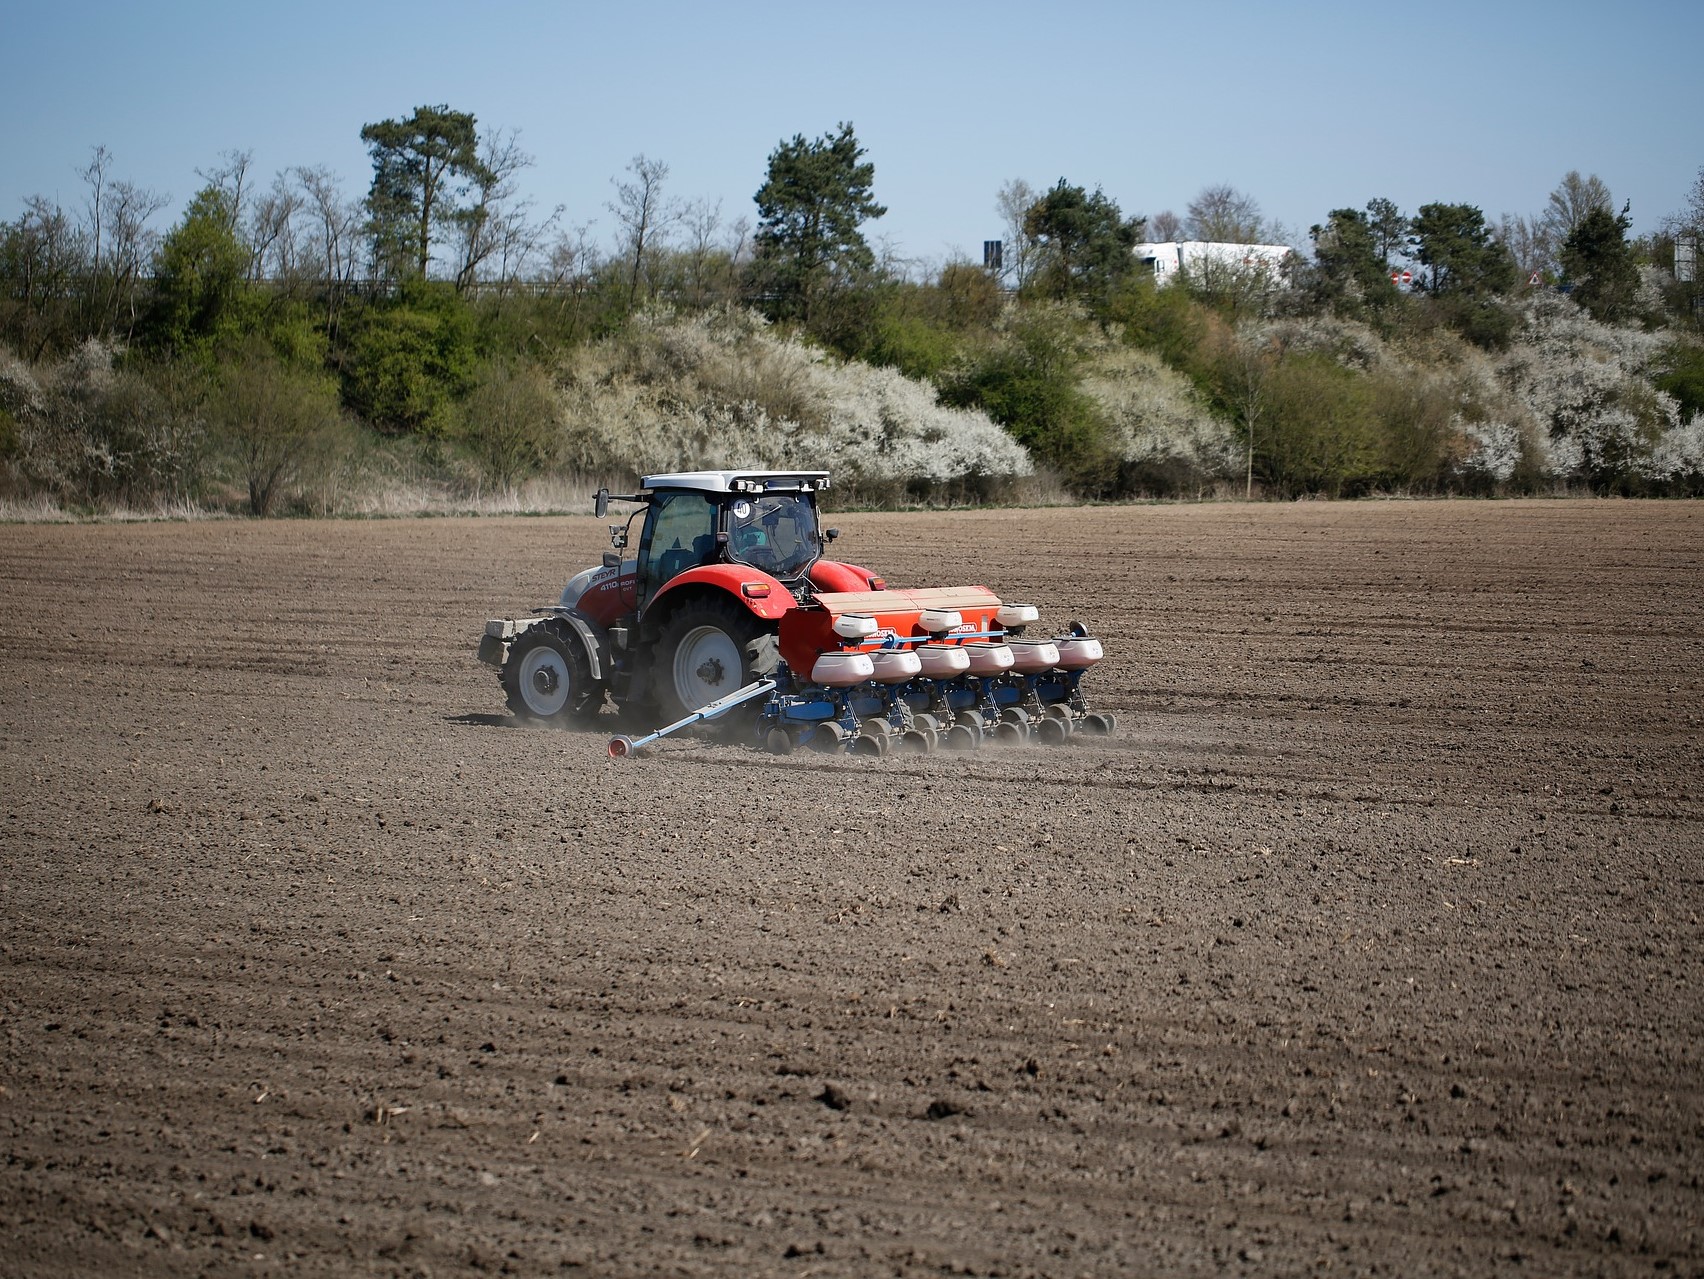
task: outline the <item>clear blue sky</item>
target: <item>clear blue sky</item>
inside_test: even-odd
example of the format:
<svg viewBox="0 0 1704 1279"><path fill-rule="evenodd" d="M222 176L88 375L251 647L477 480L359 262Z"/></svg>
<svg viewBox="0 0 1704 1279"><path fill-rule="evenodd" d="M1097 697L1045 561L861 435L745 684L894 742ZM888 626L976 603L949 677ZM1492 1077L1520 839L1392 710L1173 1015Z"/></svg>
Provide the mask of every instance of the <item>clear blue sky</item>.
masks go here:
<svg viewBox="0 0 1704 1279"><path fill-rule="evenodd" d="M635 5L559 3L241 3L0 0L7 69L0 81L0 219L13 220L33 193L81 205L79 171L96 143L114 153L113 173L171 197L155 228L166 230L225 151L249 149L261 180L290 165L326 165L359 197L371 178L360 127L438 102L476 114L482 127L514 129L536 162L522 183L541 208L564 204L570 225L595 220L594 239L613 239L610 182L638 152L670 164L669 195L722 200L724 217L750 216L769 152L797 132L813 138L850 119L876 168L875 193L890 213L865 229L902 257L932 265L1000 234L994 195L1008 178L1100 186L1129 214L1178 211L1207 183L1231 183L1300 235L1330 209L1386 195L1408 212L1431 200L1476 203L1489 215L1537 212L1568 169L1601 176L1642 233L1679 208L1704 163L1704 4L1696 0L1625 0L1620 4L1465 2L1389 5L1320 0L1291 3L888 3L745 6L671 0Z"/></svg>

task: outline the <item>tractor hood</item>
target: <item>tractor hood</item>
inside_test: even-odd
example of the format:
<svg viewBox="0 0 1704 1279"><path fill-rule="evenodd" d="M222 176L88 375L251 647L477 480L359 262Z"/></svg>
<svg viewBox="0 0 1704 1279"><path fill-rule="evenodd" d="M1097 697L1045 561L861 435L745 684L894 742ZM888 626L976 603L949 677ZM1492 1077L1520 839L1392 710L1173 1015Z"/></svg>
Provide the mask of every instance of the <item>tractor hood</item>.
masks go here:
<svg viewBox="0 0 1704 1279"><path fill-rule="evenodd" d="M563 589L558 604L563 609L576 608L589 590L615 590L619 577L626 577L630 584L636 572L636 560L629 559L623 561L620 568L600 566L589 568L577 574L569 580Z"/></svg>

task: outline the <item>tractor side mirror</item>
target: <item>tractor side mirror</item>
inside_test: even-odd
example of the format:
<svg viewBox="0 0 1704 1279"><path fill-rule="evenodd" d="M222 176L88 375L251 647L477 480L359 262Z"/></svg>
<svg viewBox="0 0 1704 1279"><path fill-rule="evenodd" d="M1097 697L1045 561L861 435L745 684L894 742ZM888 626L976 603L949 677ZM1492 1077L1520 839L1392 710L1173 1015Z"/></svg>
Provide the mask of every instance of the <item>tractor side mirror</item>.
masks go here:
<svg viewBox="0 0 1704 1279"><path fill-rule="evenodd" d="M615 551L605 551L602 556L602 567L606 569L619 569L622 561L619 552Z"/></svg>
<svg viewBox="0 0 1704 1279"><path fill-rule="evenodd" d="M836 527L831 527L824 530L824 539L825 543L831 543L840 536L840 530Z"/></svg>
<svg viewBox="0 0 1704 1279"><path fill-rule="evenodd" d="M595 517L601 519L607 514L610 493L607 487L601 487L594 495L594 509Z"/></svg>

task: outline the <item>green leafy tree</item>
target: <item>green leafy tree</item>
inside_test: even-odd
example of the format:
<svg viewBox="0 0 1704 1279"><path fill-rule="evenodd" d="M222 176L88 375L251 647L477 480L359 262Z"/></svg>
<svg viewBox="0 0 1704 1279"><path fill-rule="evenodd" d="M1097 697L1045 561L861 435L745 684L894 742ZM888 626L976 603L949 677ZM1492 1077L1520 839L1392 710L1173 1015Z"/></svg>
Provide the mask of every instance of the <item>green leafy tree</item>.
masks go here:
<svg viewBox="0 0 1704 1279"><path fill-rule="evenodd" d="M1003 309L1004 303L996 277L978 264L962 260L947 263L941 270L933 287L928 293L938 319L957 331L986 330L994 325Z"/></svg>
<svg viewBox="0 0 1704 1279"><path fill-rule="evenodd" d="M1374 197L1366 206L1369 233L1380 260L1388 267L1404 251L1410 221L1393 201L1383 197Z"/></svg>
<svg viewBox="0 0 1704 1279"><path fill-rule="evenodd" d="M1380 308L1396 300L1396 294L1369 215L1363 211L1344 208L1331 211L1326 222L1312 227L1310 232L1315 248L1315 282L1319 300L1342 312L1357 313L1363 305Z"/></svg>
<svg viewBox="0 0 1704 1279"><path fill-rule="evenodd" d="M1278 493L1290 496L1313 493L1336 496L1363 490L1375 475L1379 461L1379 440L1367 381L1324 354L1309 354L1278 359L1266 372L1261 392L1263 433L1256 438L1255 468Z"/></svg>
<svg viewBox="0 0 1704 1279"><path fill-rule="evenodd" d="M1677 338L1665 347L1657 363L1658 373L1654 380L1656 388L1672 396L1677 402L1682 413L1689 418L1704 414L1704 348L1695 339Z"/></svg>
<svg viewBox="0 0 1704 1279"><path fill-rule="evenodd" d="M383 121L363 126L361 136L372 156L374 174L366 205L376 266L391 278L428 275L435 229L454 228L479 214L478 205L457 203L495 179L479 153L476 116L441 105L418 107L408 119Z"/></svg>
<svg viewBox="0 0 1704 1279"><path fill-rule="evenodd" d="M1454 459L1458 436L1456 420L1462 406L1457 388L1405 368L1394 372L1370 374L1366 380L1371 399L1372 420L1377 426L1382 476L1385 483L1407 490L1436 491L1445 486L1447 465Z"/></svg>
<svg viewBox="0 0 1704 1279"><path fill-rule="evenodd" d="M1464 204L1433 203L1422 206L1412 221L1409 242L1412 257L1425 268L1425 288L1437 302L1444 319L1468 339L1486 348L1506 345L1513 326L1513 316L1500 298L1516 284L1516 264L1508 249L1494 238L1480 208Z"/></svg>
<svg viewBox="0 0 1704 1279"><path fill-rule="evenodd" d="M866 160L851 123L842 122L838 131L809 142L802 134L780 144L769 157L766 180L755 195L759 218L755 239L755 277L775 316L797 319L808 326L825 296L853 277L874 267L874 256L860 229L863 222L882 217L887 210L873 198L874 164Z"/></svg>
<svg viewBox="0 0 1704 1279"><path fill-rule="evenodd" d="M956 362L968 344L979 343L995 325L1005 305L995 276L978 264L960 260L946 264L933 284L921 285L905 281L885 281L878 289L870 342L854 355L871 363L894 367L911 377L935 380Z"/></svg>
<svg viewBox="0 0 1704 1279"><path fill-rule="evenodd" d="M1619 216L1600 206L1587 210L1563 243L1558 258L1574 299L1600 322L1614 324L1626 319L1634 310L1639 284L1638 272L1626 234L1631 222L1626 207Z"/></svg>
<svg viewBox="0 0 1704 1279"><path fill-rule="evenodd" d="M231 336L238 321L237 304L249 261L249 250L236 232L237 210L229 193L211 184L193 198L181 222L164 237L155 260L155 297L140 332L141 345L169 356L209 358L218 341Z"/></svg>
<svg viewBox="0 0 1704 1279"><path fill-rule="evenodd" d="M1433 203L1422 206L1411 223L1409 242L1415 260L1427 268L1427 289L1435 298L1457 293L1478 296L1504 293L1515 284L1515 264L1506 249L1495 240L1481 210L1472 205Z"/></svg>
<svg viewBox="0 0 1704 1279"><path fill-rule="evenodd" d="M1169 365L1193 377L1199 372L1199 357L1203 344L1214 321L1209 312L1192 297L1188 290L1159 286L1150 274L1138 270L1129 277L1114 298L1108 314L1108 322L1122 327L1124 340L1135 346L1154 351Z"/></svg>
<svg viewBox="0 0 1704 1279"><path fill-rule="evenodd" d="M1098 189L1091 193L1062 179L1028 209L1023 226L1036 247L1036 267L1030 279L1035 292L1056 300L1080 300L1103 308L1135 267L1132 249L1140 241L1145 221L1142 217L1125 219L1117 204Z"/></svg>

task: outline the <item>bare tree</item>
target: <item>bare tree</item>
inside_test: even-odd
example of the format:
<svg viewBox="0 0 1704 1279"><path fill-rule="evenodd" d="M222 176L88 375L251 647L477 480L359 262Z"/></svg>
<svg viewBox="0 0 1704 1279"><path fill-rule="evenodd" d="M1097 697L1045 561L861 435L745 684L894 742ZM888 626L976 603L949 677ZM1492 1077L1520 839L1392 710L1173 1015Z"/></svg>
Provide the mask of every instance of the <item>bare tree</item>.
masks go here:
<svg viewBox="0 0 1704 1279"><path fill-rule="evenodd" d="M546 277L554 292L565 292L571 288L577 278L584 278L594 274L599 264L596 252L591 243L592 221L558 232L548 249Z"/></svg>
<svg viewBox="0 0 1704 1279"><path fill-rule="evenodd" d="M752 233L752 223L749 217L742 215L729 225L726 242L728 252L731 263L738 269L751 260L753 254Z"/></svg>
<svg viewBox="0 0 1704 1279"><path fill-rule="evenodd" d="M1187 207L1186 235L1193 240L1230 243L1261 243L1271 233L1263 220L1258 201L1226 184L1206 186Z"/></svg>
<svg viewBox="0 0 1704 1279"><path fill-rule="evenodd" d="M1016 288L1021 288L1036 268L1039 249L1037 240L1026 228L1026 217L1042 196L1023 178L1015 178L1003 184L996 196L996 210L1001 218L1005 242L1001 275Z"/></svg>
<svg viewBox="0 0 1704 1279"><path fill-rule="evenodd" d="M628 308L635 306L641 276L647 266L647 255L654 255L665 239L669 228L682 216L679 206L663 198L663 187L669 175L669 165L638 154L626 168L633 177L628 183L612 177L618 198L607 206L615 216L623 232L623 253L629 264Z"/></svg>
<svg viewBox="0 0 1704 1279"><path fill-rule="evenodd" d="M489 262L495 264L498 283L507 284L513 279L561 211L556 209L543 225L530 222L531 199L517 196L517 175L534 164L534 158L519 147L517 130L486 134L480 141L481 171L476 175L472 203L456 215L457 239L456 287L463 291L478 279Z"/></svg>
<svg viewBox="0 0 1704 1279"><path fill-rule="evenodd" d="M1505 214L1499 221L1496 237L1511 253L1522 276L1527 277L1551 268L1554 263L1556 247L1542 218Z"/></svg>
<svg viewBox="0 0 1704 1279"><path fill-rule="evenodd" d="M1183 227L1182 221L1174 211L1166 209L1152 216L1149 221L1149 233L1151 242L1156 243L1174 242L1180 239Z"/></svg>
<svg viewBox="0 0 1704 1279"><path fill-rule="evenodd" d="M715 241L721 226L721 200L700 199L685 206L683 220L688 237L687 262L690 288L694 305L702 306L707 303L711 290L710 276L717 253Z"/></svg>
<svg viewBox="0 0 1704 1279"><path fill-rule="evenodd" d="M529 216L533 201L528 199L517 202L498 219L495 232L498 246L494 259L493 273L505 288L528 275L550 236L555 232L566 210L566 206L557 204L543 220L533 221Z"/></svg>
<svg viewBox="0 0 1704 1279"><path fill-rule="evenodd" d="M251 282L266 279L294 282L302 271L299 252L298 219L308 204L304 192L291 183L288 172L277 174L269 191L255 199L248 220L248 241L250 253L249 278Z"/></svg>
<svg viewBox="0 0 1704 1279"><path fill-rule="evenodd" d="M296 180L304 196L314 226L303 249L303 259L311 258L323 285L328 327L335 333L343 301L353 286L356 265L359 260L362 216L359 206L344 197L337 178L325 167L295 169Z"/></svg>
<svg viewBox="0 0 1704 1279"><path fill-rule="evenodd" d="M1704 227L1704 168L1701 168L1695 182L1688 192L1685 216L1694 228Z"/></svg>
<svg viewBox="0 0 1704 1279"><path fill-rule="evenodd" d="M546 282L562 316L571 319L576 327L587 294L590 290L596 273L602 264L590 238L593 223L588 222L563 230L558 230L546 251Z"/></svg>
<svg viewBox="0 0 1704 1279"><path fill-rule="evenodd" d="M232 149L221 153L221 164L208 170L196 169L197 175L202 178L205 185L215 187L225 195L229 218L228 229L236 232L246 211L249 198L248 177L252 162L252 151L241 151Z"/></svg>
<svg viewBox="0 0 1704 1279"><path fill-rule="evenodd" d="M1607 186L1596 174L1583 178L1577 170L1568 172L1549 196L1545 210L1539 219L1553 246L1559 248L1590 212L1598 211L1613 214L1613 199Z"/></svg>
<svg viewBox="0 0 1704 1279"><path fill-rule="evenodd" d="M107 171L112 161L111 153L102 145L93 148L90 161L80 175L89 189L87 206L87 224L91 236L90 259L92 265L97 271L103 259L105 220L104 214L108 183Z"/></svg>
<svg viewBox="0 0 1704 1279"><path fill-rule="evenodd" d="M150 260L157 235L148 228L148 221L168 203L166 197L131 183L110 178L111 153L103 146L96 146L82 175L89 190L88 203L89 223L87 232L91 246L90 279L85 301L85 327L89 333L116 333L122 326L126 340L132 333L139 308L139 286L145 264Z"/></svg>

